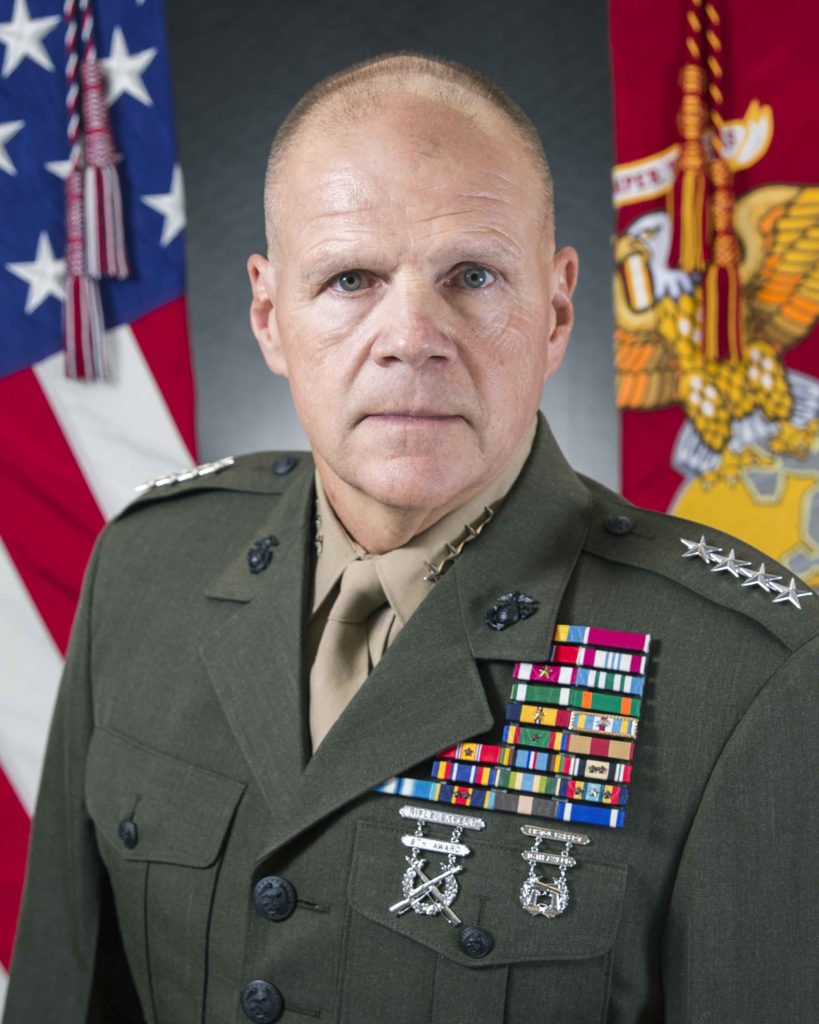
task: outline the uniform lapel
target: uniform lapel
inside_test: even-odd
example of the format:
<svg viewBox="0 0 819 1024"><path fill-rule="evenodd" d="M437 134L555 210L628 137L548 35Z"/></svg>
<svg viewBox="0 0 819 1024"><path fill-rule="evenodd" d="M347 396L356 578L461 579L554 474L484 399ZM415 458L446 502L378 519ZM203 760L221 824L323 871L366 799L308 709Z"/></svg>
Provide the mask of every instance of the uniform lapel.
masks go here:
<svg viewBox="0 0 819 1024"><path fill-rule="evenodd" d="M236 602L236 611L201 647L200 652L222 709L275 820L286 812L307 756L305 711L302 695L302 626L309 594L311 527L313 505L312 460L304 457L281 497L274 501L256 528L205 593L211 598ZM279 540L268 568L255 575L249 572L246 553L252 541L271 534Z"/></svg>
<svg viewBox="0 0 819 1024"><path fill-rule="evenodd" d="M592 502L590 493L563 456L541 412L531 456L498 515L497 529L487 533L487 545L481 558L464 559L457 575L463 617L469 648L476 659L531 661L544 657L551 640L562 598L588 534ZM486 626L486 611L499 596L517 590L538 600L537 614L499 632Z"/></svg>
<svg viewBox="0 0 819 1024"><path fill-rule="evenodd" d="M289 815L277 816L262 853L264 857L341 806L393 775L400 774L446 747L490 729L493 719L476 660L536 660L546 652L561 600L589 527L590 495L563 458L541 414L531 456L491 525L465 552L422 603L327 735L297 781ZM486 612L498 596L518 589L539 601L538 613L498 633L485 625ZM292 769L277 784L293 779Z"/></svg>
<svg viewBox="0 0 819 1024"><path fill-rule="evenodd" d="M310 823L381 781L412 766L463 736L484 731L492 725L493 717L462 625L460 604L454 576L450 573L435 585L326 736L303 772L300 801L302 822L287 823L288 832Z"/></svg>

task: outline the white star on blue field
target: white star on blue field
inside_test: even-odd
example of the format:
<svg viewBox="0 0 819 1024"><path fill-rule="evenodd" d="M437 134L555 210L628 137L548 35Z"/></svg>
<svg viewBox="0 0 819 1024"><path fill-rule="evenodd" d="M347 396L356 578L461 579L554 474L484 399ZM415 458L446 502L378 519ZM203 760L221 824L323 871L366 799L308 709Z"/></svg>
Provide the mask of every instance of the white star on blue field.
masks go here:
<svg viewBox="0 0 819 1024"><path fill-rule="evenodd" d="M64 183L68 172L69 146L66 131L66 90L63 17L61 0L0 0L0 209L0 376L27 367L61 348L65 231ZM158 2L142 4L133 0L108 0L94 5L96 43L103 73L115 147L122 157L117 166L122 189L127 249L133 272L128 280L101 279L100 289L107 328L129 322L184 294L184 184L176 152L163 6Z"/></svg>

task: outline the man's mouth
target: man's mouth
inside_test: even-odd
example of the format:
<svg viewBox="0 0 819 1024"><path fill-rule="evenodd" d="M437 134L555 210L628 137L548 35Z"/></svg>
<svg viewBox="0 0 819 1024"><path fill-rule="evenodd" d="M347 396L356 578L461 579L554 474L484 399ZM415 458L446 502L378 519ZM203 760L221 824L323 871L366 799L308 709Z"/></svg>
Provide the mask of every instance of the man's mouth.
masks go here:
<svg viewBox="0 0 819 1024"><path fill-rule="evenodd" d="M414 423L425 424L423 423L455 421L463 418L458 414L427 410L393 410L391 411L377 412L366 414L362 419L372 419L387 423L393 422L410 425Z"/></svg>

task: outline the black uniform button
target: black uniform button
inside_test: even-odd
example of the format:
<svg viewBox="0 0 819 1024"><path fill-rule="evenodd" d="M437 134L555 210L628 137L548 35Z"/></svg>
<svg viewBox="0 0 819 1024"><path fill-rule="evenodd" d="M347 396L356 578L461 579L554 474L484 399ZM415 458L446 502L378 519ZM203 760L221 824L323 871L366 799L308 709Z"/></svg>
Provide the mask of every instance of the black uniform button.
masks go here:
<svg viewBox="0 0 819 1024"><path fill-rule="evenodd" d="M627 535L634 529L634 525L633 521L628 515L620 513L613 513L608 515L605 521L605 527L607 531L615 535Z"/></svg>
<svg viewBox="0 0 819 1024"><path fill-rule="evenodd" d="M460 949L468 956L475 959L483 958L490 953L494 946L494 938L489 932L482 928L469 926L462 929L459 936Z"/></svg>
<svg viewBox="0 0 819 1024"><path fill-rule="evenodd" d="M265 876L254 887L253 896L255 907L261 915L272 921L283 921L290 917L296 907L297 897L296 891L291 882L279 876Z"/></svg>
<svg viewBox="0 0 819 1024"><path fill-rule="evenodd" d="M285 475L292 471L298 461L297 457L290 455L283 455L276 458L272 465L273 472L277 475Z"/></svg>
<svg viewBox="0 0 819 1024"><path fill-rule="evenodd" d="M248 983L243 990L241 999L243 1011L248 1018L258 1024L272 1024L280 1018L284 1010L284 1000L281 993L274 985L262 980L255 980Z"/></svg>
<svg viewBox="0 0 819 1024"><path fill-rule="evenodd" d="M118 826L118 835L124 846L128 849L132 849L137 845L138 839L138 832L137 827L133 820L129 819L125 819L120 822Z"/></svg>

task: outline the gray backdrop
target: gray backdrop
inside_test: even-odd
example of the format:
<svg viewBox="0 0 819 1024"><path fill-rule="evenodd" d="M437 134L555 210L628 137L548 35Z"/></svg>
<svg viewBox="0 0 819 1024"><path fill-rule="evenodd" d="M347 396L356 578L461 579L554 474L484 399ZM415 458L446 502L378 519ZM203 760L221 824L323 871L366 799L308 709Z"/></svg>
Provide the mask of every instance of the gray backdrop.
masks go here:
<svg viewBox="0 0 819 1024"><path fill-rule="evenodd" d="M541 133L555 178L558 244L573 244L580 253L580 275L576 298L577 321L566 362L544 390L542 406L567 456L576 468L616 488L619 483L619 423L613 404L610 277L612 127L606 11L604 0L399 0L386 5L382 0L297 0L286 3L275 0L170 0L166 3L178 140L187 193L188 296L198 394L198 421L202 459L258 449L307 447L284 381L269 375L248 324L249 285L244 262L252 251L265 252L261 191L271 135L305 89L327 74L363 58L394 49L413 49L454 58L487 74L527 112Z"/></svg>

